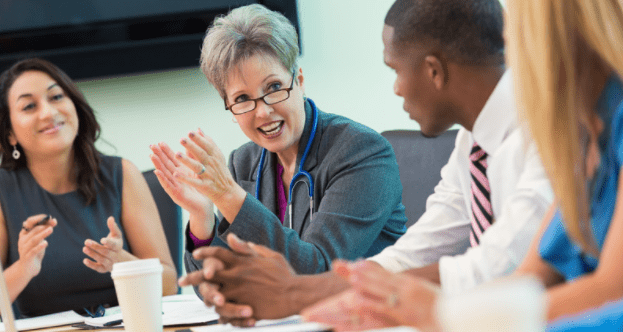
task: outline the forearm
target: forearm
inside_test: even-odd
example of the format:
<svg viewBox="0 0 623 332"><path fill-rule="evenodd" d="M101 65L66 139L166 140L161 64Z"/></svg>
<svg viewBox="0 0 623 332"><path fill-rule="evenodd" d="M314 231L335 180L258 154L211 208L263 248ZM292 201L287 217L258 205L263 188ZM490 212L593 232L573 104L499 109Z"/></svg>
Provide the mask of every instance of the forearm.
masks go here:
<svg viewBox="0 0 623 332"><path fill-rule="evenodd" d="M411 269L404 272L403 273L423 279L424 279L436 285L440 285L440 279L439 264L435 263L423 267Z"/></svg>
<svg viewBox="0 0 623 332"><path fill-rule="evenodd" d="M298 275L289 286L287 294L290 302L289 308L291 308L291 312L287 313L287 315L297 314L307 307L311 306L317 302L350 288L350 284L337 275L332 271L314 275Z"/></svg>
<svg viewBox="0 0 623 332"><path fill-rule="evenodd" d="M26 270L27 268L18 260L10 266L4 271L4 275L6 280L8 290L11 303L14 302L21 293L32 279L34 276Z"/></svg>
<svg viewBox="0 0 623 332"><path fill-rule="evenodd" d="M617 300L623 297L623 288L620 287L620 283L610 282L600 280L599 276L594 274L582 277L570 282L565 283L552 287L548 289L548 312L547 317L549 321L565 316L577 314L586 310L604 305L606 303Z"/></svg>
<svg viewBox="0 0 623 332"><path fill-rule="evenodd" d="M222 242L226 242L226 238L229 233L233 233L243 240L263 245L284 255L286 259L297 273L304 274L312 274L324 272L330 269L330 258L327 254L327 250L323 250L311 242L316 240L306 235L312 230L310 226L300 237L296 231L282 226L279 220L269 209L256 199L248 195L234 223L222 221L219 225L217 235ZM315 216L314 223L322 223L322 217ZM329 241L315 241L325 243L332 243Z"/></svg>
<svg viewBox="0 0 623 332"><path fill-rule="evenodd" d="M163 266L162 285L163 287L162 291L164 296L177 294L178 289L177 282L177 273L174 267L166 264L162 264Z"/></svg>

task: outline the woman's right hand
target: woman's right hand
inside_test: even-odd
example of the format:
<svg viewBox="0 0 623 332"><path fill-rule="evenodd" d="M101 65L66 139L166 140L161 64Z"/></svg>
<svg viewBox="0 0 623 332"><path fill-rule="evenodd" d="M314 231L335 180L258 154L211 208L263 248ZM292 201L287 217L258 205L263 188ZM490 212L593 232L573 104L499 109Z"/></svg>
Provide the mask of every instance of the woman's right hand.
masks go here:
<svg viewBox="0 0 623 332"><path fill-rule="evenodd" d="M156 169L154 172L163 188L175 203L179 205L190 213L191 217L191 223L195 220L202 221L213 221L213 204L211 200L192 186L178 180L172 175L177 172L189 176L197 176L195 173L176 159L172 150L166 143L161 142L155 145L150 146L153 153L150 158ZM196 235L201 235L194 232L192 233ZM207 232L212 232L210 228Z"/></svg>
<svg viewBox="0 0 623 332"><path fill-rule="evenodd" d="M178 180L173 175L176 171L192 177L195 173L185 166L177 161L171 148L165 143L162 142L158 144L149 146L153 153L150 157L156 169L154 172L164 189L174 202L191 213L196 215L207 214L207 205L212 206L212 202L208 198L193 187Z"/></svg>
<svg viewBox="0 0 623 332"><path fill-rule="evenodd" d="M18 244L19 260L24 269L29 278L32 278L39 274L48 243L45 239L52 234L54 228L57 224L57 220L53 218L48 219L46 223L42 225L36 225L41 221L48 216L44 214L30 216L26 221L23 222L23 227L19 234Z"/></svg>

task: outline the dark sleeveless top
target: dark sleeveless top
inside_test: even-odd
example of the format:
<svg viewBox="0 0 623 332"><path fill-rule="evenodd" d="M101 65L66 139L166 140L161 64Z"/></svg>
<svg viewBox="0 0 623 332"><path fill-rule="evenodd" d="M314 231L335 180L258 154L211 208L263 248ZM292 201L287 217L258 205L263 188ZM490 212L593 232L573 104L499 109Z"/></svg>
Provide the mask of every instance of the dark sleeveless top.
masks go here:
<svg viewBox="0 0 623 332"><path fill-rule="evenodd" d="M19 259L18 240L23 221L35 214L48 214L57 219L58 223L53 232L47 239L48 243L40 273L31 280L15 302L21 314L27 316L34 316L103 304L117 305L116 295L110 273L101 274L83 265L83 259L89 257L82 251L86 238L98 241L109 234L107 223L108 216L113 216L120 227L123 176L121 158L117 157L103 156L100 166L100 177L104 186L97 186L98 191L96 199L91 205L86 206L86 200L78 191L57 195L48 192L39 186L28 169L24 167L15 171L0 169L0 201L7 226L9 243L8 266ZM128 251L127 240L124 235L124 248Z"/></svg>

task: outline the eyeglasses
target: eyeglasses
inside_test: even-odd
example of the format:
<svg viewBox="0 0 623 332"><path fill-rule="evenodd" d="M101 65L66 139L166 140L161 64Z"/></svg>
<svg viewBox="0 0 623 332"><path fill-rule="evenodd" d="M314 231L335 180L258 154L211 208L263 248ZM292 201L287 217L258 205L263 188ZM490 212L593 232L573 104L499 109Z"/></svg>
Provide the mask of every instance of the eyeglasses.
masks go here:
<svg viewBox="0 0 623 332"><path fill-rule="evenodd" d="M257 101L261 100L267 105L272 105L283 101L289 98L291 89L293 91L293 85L295 73L297 71L293 71L291 84L289 88L280 89L266 94L258 98L246 100L238 103L233 104L227 107L227 103L225 100L225 109L230 111L236 115L240 115L255 110L257 106Z"/></svg>

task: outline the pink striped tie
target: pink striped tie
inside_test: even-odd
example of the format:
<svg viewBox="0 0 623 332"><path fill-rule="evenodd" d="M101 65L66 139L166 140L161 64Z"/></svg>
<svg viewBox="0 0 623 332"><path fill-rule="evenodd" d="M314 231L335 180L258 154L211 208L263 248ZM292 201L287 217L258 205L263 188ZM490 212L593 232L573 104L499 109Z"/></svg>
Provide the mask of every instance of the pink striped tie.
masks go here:
<svg viewBox="0 0 623 332"><path fill-rule="evenodd" d="M472 178L471 185L471 193L472 191L471 202L472 211L471 218L471 223L470 242L472 247L478 246L481 238L483 234L493 221L493 215L490 197L490 188L489 181L486 175L487 165L486 157L487 153L475 142L470 155L470 173Z"/></svg>

